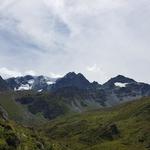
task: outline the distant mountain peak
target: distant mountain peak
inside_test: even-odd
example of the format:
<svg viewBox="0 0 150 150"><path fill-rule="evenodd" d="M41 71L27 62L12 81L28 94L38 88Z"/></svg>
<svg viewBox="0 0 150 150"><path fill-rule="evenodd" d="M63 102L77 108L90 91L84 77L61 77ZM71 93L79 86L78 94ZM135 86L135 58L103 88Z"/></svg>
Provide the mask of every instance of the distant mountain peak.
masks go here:
<svg viewBox="0 0 150 150"><path fill-rule="evenodd" d="M24 76L15 78L10 78L6 80L6 81L11 89L12 89L16 91L23 90L31 90L40 91L47 90L51 84L56 83L54 82L58 79L47 77L42 75L40 76L35 76L28 75Z"/></svg>
<svg viewBox="0 0 150 150"><path fill-rule="evenodd" d="M131 83L136 82L136 81L130 78L126 77L122 75L118 75L115 77L110 79L108 82L115 83L116 82L127 83Z"/></svg>
<svg viewBox="0 0 150 150"><path fill-rule="evenodd" d="M122 75L119 75L111 79L113 82L118 81L116 82L127 83L131 83L136 82L136 81L130 78L126 77Z"/></svg>
<svg viewBox="0 0 150 150"><path fill-rule="evenodd" d="M116 77L112 78L106 82L103 86L105 88L111 88L117 85L117 86L120 85L120 87L123 87L127 85L128 84L132 83L136 83L136 81L130 78L126 77L122 75L117 75Z"/></svg>
<svg viewBox="0 0 150 150"><path fill-rule="evenodd" d="M70 72L66 74L63 78L65 77L69 78L72 77L70 78L75 77L82 77L83 78L84 77L85 78L83 74L81 73Z"/></svg>
<svg viewBox="0 0 150 150"><path fill-rule="evenodd" d="M71 78L76 77L77 74L74 72L70 72L68 73L63 77L61 78Z"/></svg>
<svg viewBox="0 0 150 150"><path fill-rule="evenodd" d="M57 80L56 81L56 82L53 88L55 90L65 87L75 87L80 89L84 89L88 87L90 84L90 82L85 78L83 74L79 73L77 74L74 72L70 72L68 73L63 77Z"/></svg>

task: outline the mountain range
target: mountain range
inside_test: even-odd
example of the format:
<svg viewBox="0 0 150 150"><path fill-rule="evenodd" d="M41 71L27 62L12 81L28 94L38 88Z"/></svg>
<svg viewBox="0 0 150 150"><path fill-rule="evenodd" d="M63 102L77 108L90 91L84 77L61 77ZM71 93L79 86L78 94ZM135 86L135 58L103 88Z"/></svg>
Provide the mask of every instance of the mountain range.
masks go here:
<svg viewBox="0 0 150 150"><path fill-rule="evenodd" d="M70 101L74 99L74 103L78 108L80 104L80 102L76 102L76 97L81 97L79 98L83 100L84 105L89 105L89 103L95 103L95 105L108 106L112 106L123 102L132 100L143 97L144 96L150 96L150 85L145 83L138 82L134 80L121 75L119 75L111 79L102 85L101 85L97 82L92 82L94 83L89 82L84 76L84 75L80 73L76 74L75 72L70 72L61 78L52 78L44 76L33 76L29 75L22 77L12 78L6 79L4 83L1 77L1 87L4 86L3 90L4 89L10 89L14 91L32 91L42 93L47 92L51 93L55 93L55 95L60 95L64 97L69 99L70 95L72 97Z"/></svg>
<svg viewBox="0 0 150 150"><path fill-rule="evenodd" d="M53 119L62 115L69 113L73 113L77 112L77 113L95 109L115 106L122 103L135 100L144 97L150 96L150 85L145 83L138 82L134 80L121 75L115 76L117 77L112 78L102 85L95 81L91 83L85 78L83 74L79 73L77 74L74 72L70 72L61 78L52 78L44 76L33 76L29 75L15 78L11 78L4 80L0 77L0 87L1 91L8 91L10 100L12 96L14 100L14 107L19 106L22 112L22 108L22 107L26 107L26 110L23 110L23 114L31 114L27 115L31 120L35 116L40 113L44 118L49 119Z"/></svg>

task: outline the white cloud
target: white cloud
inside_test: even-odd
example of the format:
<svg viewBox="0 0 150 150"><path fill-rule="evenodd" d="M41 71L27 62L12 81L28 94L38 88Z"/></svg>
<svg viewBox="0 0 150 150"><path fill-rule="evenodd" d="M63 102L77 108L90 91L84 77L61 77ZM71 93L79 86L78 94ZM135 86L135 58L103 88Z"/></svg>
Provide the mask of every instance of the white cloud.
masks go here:
<svg viewBox="0 0 150 150"><path fill-rule="evenodd" d="M22 74L16 70L10 70L4 67L2 68L0 68L0 75L5 78L13 77L22 76Z"/></svg>
<svg viewBox="0 0 150 150"><path fill-rule="evenodd" d="M25 71L24 75L25 74L26 75L30 75L35 76L36 74L36 72L32 70L28 70L30 71Z"/></svg>
<svg viewBox="0 0 150 150"><path fill-rule="evenodd" d="M32 70L28 70L24 72L19 71L14 69L14 70L9 69L5 67L1 67L3 68L0 68L0 75L4 78L17 77L27 75L31 75L35 76L36 74L36 72Z"/></svg>
<svg viewBox="0 0 150 150"><path fill-rule="evenodd" d="M85 69L87 69L87 71L96 73L100 71L100 68L96 65L98 64L93 64L95 65L89 66Z"/></svg>
<svg viewBox="0 0 150 150"><path fill-rule="evenodd" d="M64 76L59 74L53 73L51 71L50 76L52 78L60 78Z"/></svg>

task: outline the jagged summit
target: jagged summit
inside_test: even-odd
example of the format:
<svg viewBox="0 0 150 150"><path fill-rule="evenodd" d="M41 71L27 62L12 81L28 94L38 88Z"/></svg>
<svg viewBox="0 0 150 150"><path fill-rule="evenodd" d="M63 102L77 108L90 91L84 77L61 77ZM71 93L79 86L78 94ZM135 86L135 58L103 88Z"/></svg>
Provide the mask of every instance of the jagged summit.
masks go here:
<svg viewBox="0 0 150 150"><path fill-rule="evenodd" d="M70 72L68 73L63 77L61 78L75 78L76 77L85 78L83 74L81 73Z"/></svg>
<svg viewBox="0 0 150 150"><path fill-rule="evenodd" d="M77 74L74 72L70 72L68 73L63 77L57 80L56 81L56 82L52 89L55 90L57 90L64 87L75 87L80 89L84 89L88 87L89 85L90 87L90 82L85 78L83 74L79 73Z"/></svg>
<svg viewBox="0 0 150 150"><path fill-rule="evenodd" d="M77 74L74 72L70 72L66 74L63 78L67 78L76 76Z"/></svg>

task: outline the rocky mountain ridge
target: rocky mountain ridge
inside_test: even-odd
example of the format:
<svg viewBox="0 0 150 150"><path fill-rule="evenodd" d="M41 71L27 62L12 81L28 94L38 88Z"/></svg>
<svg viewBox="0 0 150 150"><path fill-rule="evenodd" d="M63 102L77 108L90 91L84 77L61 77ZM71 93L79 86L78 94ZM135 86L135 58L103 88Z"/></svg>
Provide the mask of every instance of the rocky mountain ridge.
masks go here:
<svg viewBox="0 0 150 150"><path fill-rule="evenodd" d="M36 92L50 92L55 93L66 92L66 97L67 95L67 91L68 89L68 94L75 95L75 89L79 90L80 91L85 91L82 93L87 93L88 96L89 94L89 98L85 98L86 100L90 98L91 99L90 95L95 96L98 98L95 98L100 100L98 101L106 101L106 105L111 105L116 104L119 102L125 101L132 100L143 97L144 96L149 96L150 94L150 85L145 83L138 82L134 80L121 75L119 75L111 79L102 85L96 82L91 83L80 73L76 74L75 72L70 72L63 77L58 79L42 76L38 76L34 77L29 75L24 77L12 78L6 80L7 85L13 90L16 91L32 90ZM96 95L97 93L102 93L97 97Z"/></svg>
<svg viewBox="0 0 150 150"><path fill-rule="evenodd" d="M132 101L140 98L150 96L150 85L144 83L138 82L132 79L119 75L111 79L102 85L96 82L90 83L81 73L77 74L73 72L70 72L63 77L58 79L55 79L43 76L38 76L34 77L29 75L24 77L12 78L8 79L5 81L3 80L11 91L13 91L16 96L14 96L16 102L27 107L29 112L35 115L41 113L45 118L52 119L69 112L82 112L91 109L95 109L105 107L111 107L128 101Z"/></svg>

